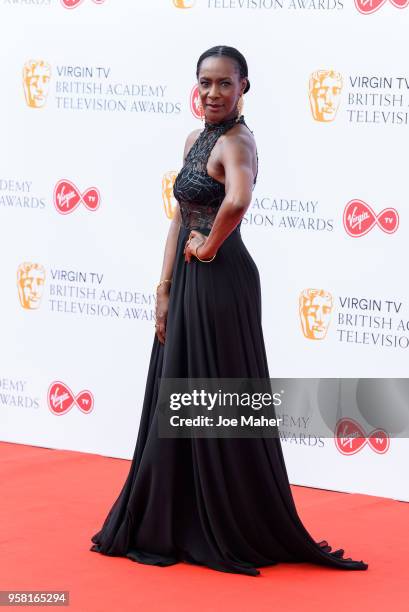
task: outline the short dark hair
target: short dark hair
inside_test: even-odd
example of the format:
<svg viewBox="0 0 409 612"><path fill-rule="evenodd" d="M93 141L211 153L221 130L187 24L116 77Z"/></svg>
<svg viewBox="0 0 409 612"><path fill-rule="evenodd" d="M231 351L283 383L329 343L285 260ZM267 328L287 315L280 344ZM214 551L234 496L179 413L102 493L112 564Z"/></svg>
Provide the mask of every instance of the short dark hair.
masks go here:
<svg viewBox="0 0 409 612"><path fill-rule="evenodd" d="M240 78L245 78L248 80L243 93L246 93L250 88L250 82L248 78L248 68L246 60L242 54L237 49L233 47L223 45L219 45L211 48L202 53L199 58L197 63L196 76L198 78L201 62L208 57L229 57L235 61L239 69Z"/></svg>

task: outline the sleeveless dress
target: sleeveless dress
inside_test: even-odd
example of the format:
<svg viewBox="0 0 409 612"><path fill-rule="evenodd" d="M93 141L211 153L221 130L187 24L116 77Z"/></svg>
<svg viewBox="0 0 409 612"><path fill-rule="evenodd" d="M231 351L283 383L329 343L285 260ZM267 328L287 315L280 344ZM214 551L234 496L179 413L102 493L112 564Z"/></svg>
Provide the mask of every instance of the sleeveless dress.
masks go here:
<svg viewBox="0 0 409 612"><path fill-rule="evenodd" d="M182 561L205 566L221 571L255 576L261 573L257 568L284 562L293 563L306 562L350 570L367 570L367 563L345 558L343 549L333 551L326 540L315 541L303 526L294 504L279 438L163 438L158 436L158 383L160 378L270 378L261 323L261 295L258 269L241 238L240 223L222 244L212 263L201 263L194 256L189 264L185 262L183 252L190 230L196 228L207 235L225 195L224 185L210 176L206 169L208 157L218 138L238 122L247 125L242 116L214 124L208 122L186 156L185 162L174 183L174 194L179 203L182 218L170 291L165 344L160 344L155 333L151 354L137 442L128 477L101 528L92 538L92 551L112 556L123 556L141 563L164 566Z"/></svg>

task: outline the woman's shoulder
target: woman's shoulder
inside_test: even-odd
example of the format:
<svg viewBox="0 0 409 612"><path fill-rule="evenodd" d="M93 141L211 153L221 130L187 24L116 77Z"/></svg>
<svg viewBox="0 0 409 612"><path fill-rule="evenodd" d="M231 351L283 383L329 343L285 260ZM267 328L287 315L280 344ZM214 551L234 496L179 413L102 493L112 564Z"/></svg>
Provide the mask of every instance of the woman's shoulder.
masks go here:
<svg viewBox="0 0 409 612"><path fill-rule="evenodd" d="M243 118L243 120L237 123L224 134L225 138L236 139L243 139L241 138L247 139L251 141L255 141L254 135Z"/></svg>
<svg viewBox="0 0 409 612"><path fill-rule="evenodd" d="M192 131L188 134L188 135L185 142L184 153L184 159L185 159L190 149L199 136L202 131L202 129L196 129Z"/></svg>
<svg viewBox="0 0 409 612"><path fill-rule="evenodd" d="M220 143L222 148L229 151L239 150L244 148L251 151L255 154L256 152L256 141L253 133L244 121L239 123L238 123L228 130L220 139Z"/></svg>
<svg viewBox="0 0 409 612"><path fill-rule="evenodd" d="M258 169L258 155L256 142L253 133L244 121L242 121L226 132L221 140L221 145L219 158L223 166L234 164L246 164L254 170L254 181L256 180Z"/></svg>

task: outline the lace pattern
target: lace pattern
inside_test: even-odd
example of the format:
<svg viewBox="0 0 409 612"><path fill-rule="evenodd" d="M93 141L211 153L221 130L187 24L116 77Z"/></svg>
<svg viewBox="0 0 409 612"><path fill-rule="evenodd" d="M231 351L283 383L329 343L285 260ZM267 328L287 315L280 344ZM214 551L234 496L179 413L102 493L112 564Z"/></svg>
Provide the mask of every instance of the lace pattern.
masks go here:
<svg viewBox="0 0 409 612"><path fill-rule="evenodd" d="M234 118L215 124L206 122L203 130L192 146L187 155L183 166L175 179L173 190L174 196L178 200L183 227L190 229L211 228L220 206L225 196L225 185L209 175L206 168L210 154L218 138L237 123L246 124L242 114L238 119ZM253 187L256 181L255 177Z"/></svg>

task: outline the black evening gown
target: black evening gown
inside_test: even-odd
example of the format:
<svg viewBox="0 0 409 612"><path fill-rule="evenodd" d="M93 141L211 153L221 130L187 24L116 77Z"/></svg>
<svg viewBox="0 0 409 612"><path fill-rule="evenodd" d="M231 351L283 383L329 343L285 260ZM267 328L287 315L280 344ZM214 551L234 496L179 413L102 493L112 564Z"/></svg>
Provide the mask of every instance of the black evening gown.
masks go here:
<svg viewBox="0 0 409 612"><path fill-rule="evenodd" d="M207 123L191 148L174 183L174 194L179 203L182 219L170 292L165 345L154 337L138 436L129 474L100 531L92 537L92 551L112 556L122 556L141 563L164 566L183 561L223 571L255 576L261 573L257 568L284 562L293 563L306 562L350 570L364 570L369 566L365 562L345 558L343 549L333 551L326 540L316 542L303 526L294 504L279 438L164 438L158 436L158 383L160 378L270 378L261 323L261 293L258 269L242 240L239 224L221 246L214 261L204 264L193 257L189 264L185 263L183 251L190 229L194 228L208 234L225 194L224 186L205 171L208 157L218 138L239 121L245 126L244 116L217 123Z"/></svg>

